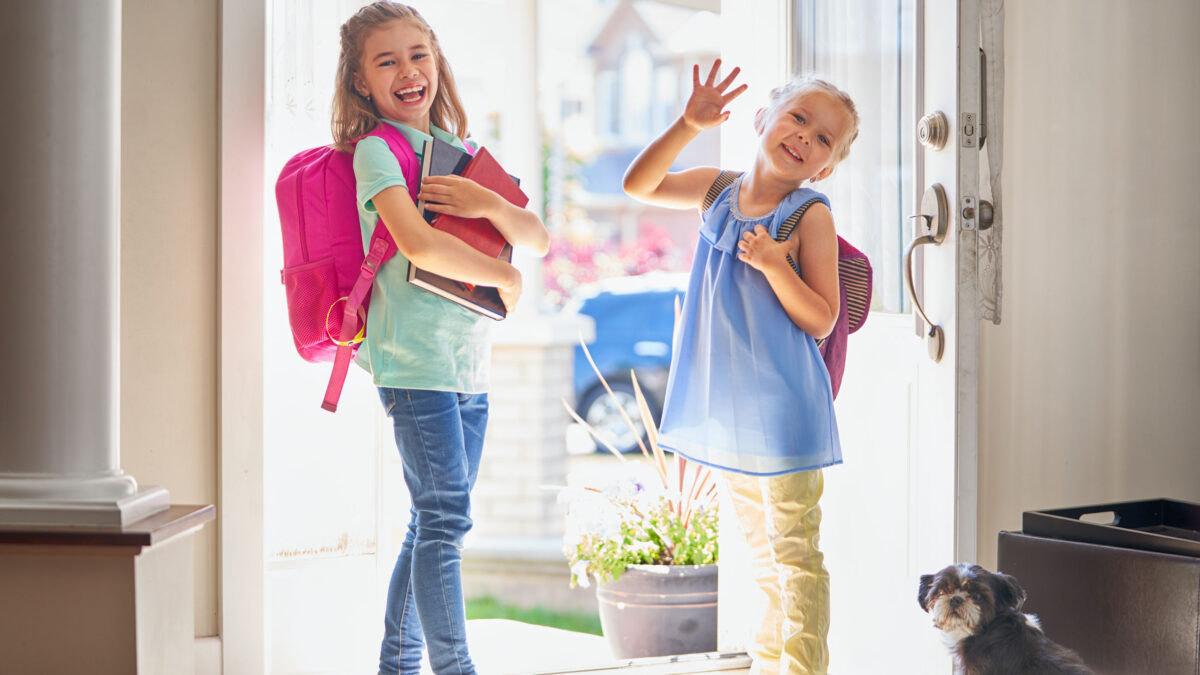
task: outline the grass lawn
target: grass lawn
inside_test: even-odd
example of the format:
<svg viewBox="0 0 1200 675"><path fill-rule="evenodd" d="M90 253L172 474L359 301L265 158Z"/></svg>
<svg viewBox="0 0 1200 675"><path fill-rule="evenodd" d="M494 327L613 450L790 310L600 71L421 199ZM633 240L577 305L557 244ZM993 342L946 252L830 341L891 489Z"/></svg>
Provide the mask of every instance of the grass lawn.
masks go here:
<svg viewBox="0 0 1200 675"><path fill-rule="evenodd" d="M522 608L503 603L489 596L485 596L466 600L466 619L487 619L494 618L514 620L526 623L597 635L602 635L599 617L593 613L558 612L536 608Z"/></svg>

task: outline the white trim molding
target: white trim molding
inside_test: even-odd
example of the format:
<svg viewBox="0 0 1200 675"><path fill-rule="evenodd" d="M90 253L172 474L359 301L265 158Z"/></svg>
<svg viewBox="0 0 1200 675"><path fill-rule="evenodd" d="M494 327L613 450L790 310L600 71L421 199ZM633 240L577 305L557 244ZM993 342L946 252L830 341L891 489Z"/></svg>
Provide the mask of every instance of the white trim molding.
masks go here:
<svg viewBox="0 0 1200 675"><path fill-rule="evenodd" d="M196 637L194 644L194 675L222 675L222 640L218 635L209 637Z"/></svg>
<svg viewBox="0 0 1200 675"><path fill-rule="evenodd" d="M265 106L266 3L223 0L220 5L219 102L220 149L219 172L219 409L218 500L221 663L224 673L266 673L265 645L262 420L263 416L262 291Z"/></svg>

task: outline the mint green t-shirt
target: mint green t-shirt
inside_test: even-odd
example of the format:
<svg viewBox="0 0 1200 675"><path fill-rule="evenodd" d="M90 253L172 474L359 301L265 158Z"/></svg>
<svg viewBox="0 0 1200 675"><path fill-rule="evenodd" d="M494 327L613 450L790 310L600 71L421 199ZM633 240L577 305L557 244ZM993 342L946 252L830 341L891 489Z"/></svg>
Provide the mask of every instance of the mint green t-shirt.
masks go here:
<svg viewBox="0 0 1200 675"><path fill-rule="evenodd" d="M365 342L357 352L356 362L372 374L375 386L474 393L485 393L489 386L491 331L491 320L407 282L408 260L399 251L379 271L372 289ZM365 251L379 216L371 200L385 189L392 187L407 188L399 163L383 139L368 136L357 144L353 158L360 221ZM416 153L419 164L425 141L435 137L465 150L463 142L452 134L431 125L432 136L404 125L384 120L402 133Z"/></svg>

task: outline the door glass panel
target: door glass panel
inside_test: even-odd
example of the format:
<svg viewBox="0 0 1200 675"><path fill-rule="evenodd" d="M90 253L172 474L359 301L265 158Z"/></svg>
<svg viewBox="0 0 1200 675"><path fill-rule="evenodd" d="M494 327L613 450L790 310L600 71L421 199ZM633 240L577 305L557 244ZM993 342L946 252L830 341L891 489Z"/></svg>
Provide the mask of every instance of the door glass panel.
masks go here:
<svg viewBox="0 0 1200 675"><path fill-rule="evenodd" d="M922 168L915 138L916 99L922 83L917 62L916 0L792 0L793 28L791 51L796 72L817 74L840 86L854 98L860 118L859 134L847 159L817 188L829 195L839 234L869 255L874 269L873 309L865 327L852 337L836 410L845 464L827 469L822 499L821 548L830 577L831 620L829 637L830 667L835 673L949 673L949 657L916 602L918 577L927 571L925 541L954 531L953 508L934 513L923 509L925 502L953 499L954 456L930 456L928 438L955 424L954 414L922 416L918 413L938 407L943 387L926 386L919 379L920 365L928 360L923 344L912 332L909 304L904 292L901 259L911 231L907 216L916 212L914 175ZM877 615L898 619L873 640L871 649L862 649L861 619L864 606ZM953 44L953 33L941 36Z"/></svg>
<svg viewBox="0 0 1200 675"><path fill-rule="evenodd" d="M860 118L860 131L849 156L819 188L832 200L840 234L867 254L874 267L873 309L897 312L909 309L903 289L901 259L909 230L905 217L912 212L913 193L914 65L914 0L794 0L794 62L797 72L818 74L844 89L854 98Z"/></svg>

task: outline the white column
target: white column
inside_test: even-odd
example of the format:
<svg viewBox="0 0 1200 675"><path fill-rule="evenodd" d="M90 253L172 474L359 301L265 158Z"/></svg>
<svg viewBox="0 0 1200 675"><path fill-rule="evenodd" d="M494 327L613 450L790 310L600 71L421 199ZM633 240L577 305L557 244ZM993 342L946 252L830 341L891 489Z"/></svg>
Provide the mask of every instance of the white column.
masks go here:
<svg viewBox="0 0 1200 675"><path fill-rule="evenodd" d="M0 523L123 525L167 507L167 492L160 488L142 489L119 468L118 390L120 34L120 0L4 1L0 29L0 89L6 99L0 107L0 132L10 166L0 181L0 302L6 321L0 333L0 367L5 387L0 402Z"/></svg>
<svg viewBox="0 0 1200 675"><path fill-rule="evenodd" d="M721 9L723 74L738 65L741 69L738 81L749 85L749 92L730 103L731 121L720 128L721 167L749 167L752 163L758 139L750 121L756 109L764 105L768 91L786 81L791 71L791 40L788 34L792 29L791 3L781 3L774 0L721 0ZM720 495L718 544L720 549L718 595L718 649L731 651L745 648L753 636L755 617L761 615L761 593L753 582L749 546L740 534L732 503L723 488ZM744 38L748 35L760 36L752 41Z"/></svg>
<svg viewBox="0 0 1200 675"><path fill-rule="evenodd" d="M542 126L538 103L537 0L507 0L508 34L521 44L508 56L514 60L513 66L508 72L506 87L509 93L500 120L500 142L513 174L521 177L521 187L530 200L528 208L544 219L543 200L543 183ZM542 259L517 246L514 250L513 264L521 271L523 278L523 292L516 319L538 311L538 303L544 294Z"/></svg>

